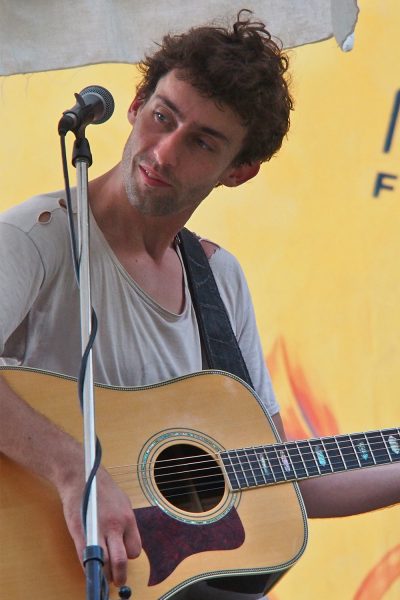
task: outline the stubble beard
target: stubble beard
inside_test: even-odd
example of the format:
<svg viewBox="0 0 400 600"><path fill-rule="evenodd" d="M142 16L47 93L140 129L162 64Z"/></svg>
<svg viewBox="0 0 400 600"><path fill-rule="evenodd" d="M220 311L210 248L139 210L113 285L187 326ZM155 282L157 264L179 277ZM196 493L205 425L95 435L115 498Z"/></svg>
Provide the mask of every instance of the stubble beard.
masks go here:
<svg viewBox="0 0 400 600"><path fill-rule="evenodd" d="M163 196L158 190L156 194L152 194L150 189L147 193L140 190L133 177L131 176L125 179L125 189L128 200L131 205L139 210L141 214L149 216L166 216L174 213L176 209L174 198L170 194L168 195L164 192Z"/></svg>
<svg viewBox="0 0 400 600"><path fill-rule="evenodd" d="M138 171L140 162L144 160L144 156L134 156L128 144L123 154L121 164L122 174L125 192L129 203L143 215L152 216L166 216L176 213L176 199L173 191L168 192L164 191L159 188L144 190L140 188L135 178L135 171Z"/></svg>
<svg viewBox="0 0 400 600"><path fill-rule="evenodd" d="M214 186L212 184L207 188L202 184L186 190L187 198L182 198L182 190L180 195L175 189L165 190L159 187L152 189L142 189L135 178L135 171L139 171L139 164L149 162L146 155L134 155L133 149L128 140L122 158L121 164L122 174L126 196L131 206L137 209L142 215L158 217L175 215L184 210L190 205L191 213L201 203L204 198L208 196Z"/></svg>

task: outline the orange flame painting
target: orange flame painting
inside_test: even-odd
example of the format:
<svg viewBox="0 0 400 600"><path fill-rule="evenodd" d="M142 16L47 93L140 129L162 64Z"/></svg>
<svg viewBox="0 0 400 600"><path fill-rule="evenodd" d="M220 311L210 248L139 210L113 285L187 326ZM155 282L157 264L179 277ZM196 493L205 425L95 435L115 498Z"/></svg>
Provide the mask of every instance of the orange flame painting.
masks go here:
<svg viewBox="0 0 400 600"><path fill-rule="evenodd" d="M274 344L272 350L268 356L267 361L272 380L282 381L282 375L286 381L290 395L290 399L282 408L282 415L288 439L302 439L312 437L320 437L340 434L340 429L334 414L327 403L314 391L302 366L291 358L284 339L280 337ZM397 545L388 552L369 569L362 581L352 600L383 600L386 594L396 580L400 580L400 545ZM280 600L279 586L268 595L268 600Z"/></svg>

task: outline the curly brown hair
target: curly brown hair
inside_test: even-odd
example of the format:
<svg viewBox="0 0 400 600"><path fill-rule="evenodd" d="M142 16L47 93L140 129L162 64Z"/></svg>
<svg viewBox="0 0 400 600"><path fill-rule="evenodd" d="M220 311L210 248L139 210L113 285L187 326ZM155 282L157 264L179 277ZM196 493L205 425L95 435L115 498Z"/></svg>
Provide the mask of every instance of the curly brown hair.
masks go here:
<svg viewBox="0 0 400 600"><path fill-rule="evenodd" d="M293 103L285 76L288 68L288 58L271 36L263 23L250 20L247 8L238 13L237 19L231 30L222 27L204 26L190 29L187 33L179 35L165 35L159 49L152 56L148 56L138 65L144 77L138 87L138 95L146 101L153 93L159 80L174 68L180 71L179 77L192 84L202 95L212 98L220 105L227 105L236 112L248 130L242 149L234 161L237 165L269 160L279 149L290 125L290 112L293 108Z"/></svg>

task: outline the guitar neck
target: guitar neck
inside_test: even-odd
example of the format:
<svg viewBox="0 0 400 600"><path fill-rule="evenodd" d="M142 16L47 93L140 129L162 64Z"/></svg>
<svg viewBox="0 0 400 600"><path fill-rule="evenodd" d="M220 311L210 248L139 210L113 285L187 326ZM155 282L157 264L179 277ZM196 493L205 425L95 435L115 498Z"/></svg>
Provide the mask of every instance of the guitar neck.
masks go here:
<svg viewBox="0 0 400 600"><path fill-rule="evenodd" d="M386 464L400 460L400 428L389 429L320 438L224 451L220 453L221 460L224 466L231 487L233 491L291 481L296 481L328 474Z"/></svg>

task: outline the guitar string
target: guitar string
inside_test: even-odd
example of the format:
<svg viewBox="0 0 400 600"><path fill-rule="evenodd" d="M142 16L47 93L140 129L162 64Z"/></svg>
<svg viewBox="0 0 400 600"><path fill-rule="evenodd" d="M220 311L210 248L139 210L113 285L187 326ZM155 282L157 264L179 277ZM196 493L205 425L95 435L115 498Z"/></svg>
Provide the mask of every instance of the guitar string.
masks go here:
<svg viewBox="0 0 400 600"><path fill-rule="evenodd" d="M282 454L289 444L276 444L265 447L264 446L248 447L238 450L224 451L226 454L239 453L246 460L252 459L252 465L258 469L256 459L260 459L260 454L267 459L271 457L265 454L264 450L277 453L276 455L272 457L275 461L282 458ZM210 454L206 455L203 454L195 456L179 457L168 459L160 459L146 463L151 467L157 462L157 470L169 469L172 463L176 463L180 461L182 467L192 467L209 463L210 457L215 461L221 456ZM321 446L317 451L321 451L338 465L343 464L342 456L345 460L351 457L357 462L357 458L361 459L351 443L347 447L341 446L340 451L335 448L336 456L329 455L332 451L332 447L327 454ZM304 465L307 459L316 460L315 455L315 448L307 447L306 453L300 451L296 446L291 447L299 454L300 459L296 460L290 456L294 468L299 465ZM390 456L385 446L382 441L376 442L369 440L369 446L373 454L376 451L375 445L383 449ZM140 463L132 463L131 465L127 465L115 467L111 467L110 470L129 469L142 466ZM250 451L255 454L259 452L259 456L245 456ZM347 448L350 448L350 452L346 452ZM201 459L194 462L195 458ZM283 457L287 457L286 452ZM365 450L368 451L368 446Z"/></svg>
<svg viewBox="0 0 400 600"><path fill-rule="evenodd" d="M202 469L198 469L194 471L180 471L181 475L185 473L190 473L191 477L184 479L181 477L178 479L171 479L166 482L168 485L177 483L181 485L186 481L188 481L192 484L196 481L203 479L209 482L212 478L222 480L224 477L222 469L217 465L212 464ZM255 463L252 468L249 462L249 468L240 470L239 475L243 475L248 483L247 474L249 475L249 480L253 479L256 485L264 484L267 485L273 483L278 483L286 481L291 481L294 479L302 479L307 478L310 476L316 476L320 474L318 471L311 475L308 475L304 467L303 461L301 461L304 475L300 476L291 470L295 475L295 477L288 477L276 482L274 478L269 481L257 481L257 477L261 472L261 467ZM135 483L135 478L127 469L126 473L120 472L119 482L123 483L127 481L131 483ZM197 473L206 470L210 473L210 469L218 472L214 475L209 474L205 475L198 475ZM171 488L167 488L163 487L162 491L166 493L172 490L179 489L178 485ZM284 468L278 460L278 465L273 465L278 467L279 471L283 474L284 472ZM332 472L329 467L325 472L321 473L322 475ZM242 487L255 487L250 481L249 485L245 485ZM352 470L353 467L347 468L343 467L339 470ZM143 475L142 480L145 481L149 478ZM353 450L351 454L354 458L354 450ZM359 466L357 461L355 468ZM189 463L190 466L197 463ZM125 479L124 479L120 476L125 476ZM368 466L367 464L360 466ZM262 480L266 478L262 476ZM224 484L221 488L225 488ZM201 480L199 484L200 485L202 484ZM186 491L182 493L187 493L187 489ZM370 464L371 467L374 463ZM211 489L216 489L215 487ZM207 490L202 490L203 492Z"/></svg>
<svg viewBox="0 0 400 600"><path fill-rule="evenodd" d="M191 486L197 482L197 487L192 491L186 486L182 486L185 480L177 482L181 485L174 485L174 487L164 487L160 490L163 495L168 494L168 500L183 495L197 495L200 492L223 490L227 489L227 484L221 472L218 472L218 479L215 483L212 488L208 487L200 489L200 485L198 481L198 477L189 479ZM242 483L239 487L243 490L250 488L260 487L294 481L294 480L298 481L320 475L316 473L313 475L298 476L295 478L282 479L279 481L272 480L268 481L258 481L254 478L254 483L244 484ZM129 488L139 486L139 481L131 478L130 481L120 482L120 485L124 483L129 485L124 485L125 490L129 493ZM213 483L210 477L205 477L205 481L203 485L207 484L208 486ZM329 474L329 471L321 474L323 476ZM181 492L177 490L184 490Z"/></svg>
<svg viewBox="0 0 400 600"><path fill-rule="evenodd" d="M183 475L188 474L192 475L206 471L214 470L220 472L222 467L217 464L215 459L210 454L209 457L200 456L202 460L183 463L180 466L179 475ZM249 457L243 457L249 466L247 467L240 463L235 463L235 466L241 468L239 473L250 474L254 471L261 471L260 457L251 456ZM159 478L169 476L171 469L171 464L159 467L157 460L146 464L147 471L155 465L156 474ZM330 464L328 460L325 466L330 471L330 465L334 467L342 467L341 471L352 466L346 465L338 453L336 457L331 457ZM135 466L134 464L118 467L114 467L109 470L114 471L117 476L117 469L120 469L120 475L129 474ZM297 461L292 459L289 464L293 465L293 472L300 467L306 472L307 460L301 459ZM285 468L281 464L282 457L277 455L272 457L273 461L271 468L276 467L281 470ZM358 465L360 459L356 459L355 450L351 453L341 453L345 460L351 456L355 464ZM371 458L367 457L368 461L364 466L375 464ZM316 463L316 459L312 454L312 460L314 466ZM173 468L176 469L178 465L172 464ZM390 459L389 452L385 451ZM142 464L138 464L137 467L142 467ZM269 461L271 457L266 456ZM311 468L309 462L307 467ZM168 462L170 461L158 461L160 462ZM313 470L317 470L316 465ZM166 471L165 475L161 471ZM186 471L186 467L190 467Z"/></svg>
<svg viewBox="0 0 400 600"><path fill-rule="evenodd" d="M174 491L174 493L168 493L168 500L171 500L180 496L196 496L200 493L204 493L210 491L214 492L227 489L229 487L225 481L220 485L217 481L217 484L211 487L190 489L190 488L182 486L180 487L176 486L172 488L161 489L160 491L163 496L168 492ZM272 485L277 485L293 481L289 479L287 480L282 479L281 481L260 482L254 485L242 485L239 490L232 490L233 493L239 491L244 491L247 489L251 489L264 487ZM297 477L296 481L311 478L319 475L314 475L310 476ZM139 486L139 482L131 481L130 486L134 485ZM130 493L129 487L124 486L126 493ZM322 476L329 474L325 473ZM177 490L184 490L178 492Z"/></svg>
<svg viewBox="0 0 400 600"><path fill-rule="evenodd" d="M241 469L239 473L236 472L237 477L246 480L242 482L242 487L252 487L298 480L321 475L325 475L335 472L329 468L320 472L315 469L314 473L308 474L303 467L302 474L296 473L292 470L284 475L284 467L278 467L278 480L276 477L276 470L272 475L273 469L270 470L269 481L266 480L266 476L262 474L261 468L257 466L253 468ZM201 485L203 480L210 483L213 478L217 482L224 478L223 472L218 466L202 469L208 471L212 470L216 471L215 474L209 472L203 475L199 474L200 470L193 472L188 471L179 473L182 475L189 473L190 477L180 477L177 479L167 478L164 482L158 481L157 486L162 488L162 492L168 492L186 483ZM132 477L127 473L125 477L114 478L121 484L125 482L136 483L136 476ZM145 482L153 480L152 478L142 474L141 481ZM341 471L352 470L358 466L341 468ZM374 463L371 464L362 466L373 466ZM164 487L167 485L174 487Z"/></svg>
<svg viewBox="0 0 400 600"><path fill-rule="evenodd" d="M211 456L213 460L218 460L222 454L226 454L241 453L242 458L244 453L255 452L265 453L264 451L276 452L278 453L287 449L296 451L300 458L296 464L304 464L304 460L311 455L314 461L316 452L322 451L324 455L335 458L329 455L334 451L337 453L336 458L340 461L341 455L345 458L359 456L356 451L353 443L339 445L334 442L340 437L343 439L350 436L340 436L306 440L292 441L256 446L248 446L241 448L228 450L224 450L218 453L209 452L196 455L153 460L146 463L151 466L156 463L167 466L157 466L159 470L170 468L171 463L182 462L182 466L191 466L208 462ZM375 440L370 437L367 445L363 439L357 440L364 443L367 453L370 447L373 454L380 448L384 449L388 454L387 447L381 436L375 435ZM112 467L108 470L123 468L141 467L143 463L132 463L130 464ZM318 444L318 450L313 446L311 442L320 442L336 444L325 452L324 444ZM298 447L301 445L306 445L305 451ZM397 429L397 434L400 436L400 429ZM297 462L291 457L292 463ZM396 431L395 428L386 431ZM200 459L195 462L192 459ZM182 461L187 461L185 465ZM398 442L400 445L400 437Z"/></svg>
<svg viewBox="0 0 400 600"><path fill-rule="evenodd" d="M198 481L202 477L192 477L185 480L180 479L172 482L180 484L172 487L162 487L160 490L163 495L168 494L168 500L184 495L187 496L195 495L209 491L225 490L228 486L221 470L216 476L204 476L204 484ZM250 483L249 484L243 483L239 486L241 490L254 488L294 481L298 481L321 475L328 475L330 471L323 473L316 473L313 475L305 475L294 478L281 479L279 482L273 479L269 481L257 481L252 471L254 480L254 484ZM135 478L131 478L118 483L122 484L127 482L129 486L124 486L128 492L131 486L139 487L139 480ZM193 491L186 486L181 485L186 481L189 481L191 486L197 485ZM213 477L216 481L216 485L200 489L201 484L210 486L213 482L211 480ZM149 478L144 477L142 482L146 482ZM352 468L347 469L352 471Z"/></svg>

